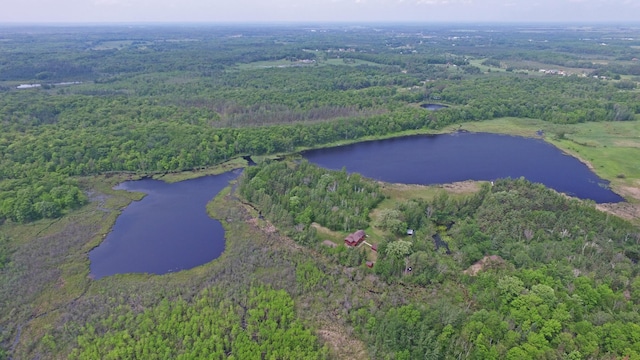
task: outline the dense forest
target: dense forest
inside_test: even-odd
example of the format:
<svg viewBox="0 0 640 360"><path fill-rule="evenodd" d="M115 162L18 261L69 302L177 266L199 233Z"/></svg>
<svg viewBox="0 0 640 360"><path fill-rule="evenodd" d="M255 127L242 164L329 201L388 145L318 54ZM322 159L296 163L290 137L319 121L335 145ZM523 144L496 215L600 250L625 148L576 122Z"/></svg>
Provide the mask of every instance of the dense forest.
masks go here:
<svg viewBox="0 0 640 360"><path fill-rule="evenodd" d="M556 139L566 139L565 126L587 123L634 123L640 113L640 33L632 27L549 27L525 26L383 25L313 25L290 26L0 26L0 359L11 358L353 358L404 359L425 358L640 358L640 272L640 229L633 223L595 209L593 203L568 198L524 179L501 180L464 195L426 189L424 196L405 196L358 174L318 168L292 154L308 148L414 133L436 132L453 125L510 117L557 126ZM122 275L96 281L89 279L87 252L100 243L122 209L136 197L110 189L119 180L191 171L200 172L246 155L279 155L284 161L262 160L245 170L232 193L215 200L209 212L223 222L228 238L224 257L197 269L164 276ZM346 248L340 241L356 229L367 229L378 250ZM631 137L613 145L637 149ZM433 103L447 106L434 112L420 106ZM637 178L618 176L633 187Z"/></svg>
<svg viewBox="0 0 640 360"><path fill-rule="evenodd" d="M239 191L242 195L263 210L270 219L284 228L297 226L298 234L290 234L304 244L317 242L311 222L317 222L333 230L351 232L368 226L369 212L382 200L383 196L378 186L363 180L359 174L347 174L345 170L341 172L329 171L314 166L305 161L293 168L284 163L274 163L270 166L248 168Z"/></svg>
<svg viewBox="0 0 640 360"><path fill-rule="evenodd" d="M484 184L479 193L459 199L452 198L443 191L430 202L411 200L380 213L374 226L384 228L388 234L380 244L374 272L384 281L433 289L431 305L409 302L399 308L382 305L366 305L351 312L351 319L369 343L375 357L410 359L428 356L448 358L542 358L622 356L638 357L640 329L638 313L640 276L636 265L640 254L640 231L629 223L599 211L579 200L570 199L526 180L505 180ZM273 163L247 172L243 179L243 193L266 211L266 215L284 229L301 232L308 219L301 216L292 221L292 214L301 214L293 205L295 198L308 199L304 204L313 204L313 214L352 212L357 208L369 209L368 190L349 181L345 173L322 170L305 163L292 168L282 163ZM330 196L340 188L361 189L360 196L346 196L351 202L336 206ZM321 179L331 176L339 180L312 185L305 196L299 186L306 182L289 179L311 179L319 174ZM349 233L352 229L337 225L330 219L320 215L313 219L327 227ZM302 244L321 247L318 236L307 236L297 237ZM340 263L341 259L333 249L324 249L326 255ZM433 240L435 235L445 240L446 250ZM355 249L347 249L357 260L363 261ZM407 227L416 230L412 236L405 235ZM260 176L277 179L265 184Z"/></svg>
<svg viewBox="0 0 640 360"><path fill-rule="evenodd" d="M261 288L251 289L244 304L233 303L221 296L219 291L211 287L190 304L183 300L163 301L156 307L146 310L140 314L129 311L102 320L99 325L103 329L95 329L91 324L84 328L78 339L79 348L70 355L70 359L122 359L126 358L163 359L191 359L196 358L219 359L256 359L261 357L283 359L322 359L327 357L326 349L320 349L315 336L295 318L292 299L286 292Z"/></svg>

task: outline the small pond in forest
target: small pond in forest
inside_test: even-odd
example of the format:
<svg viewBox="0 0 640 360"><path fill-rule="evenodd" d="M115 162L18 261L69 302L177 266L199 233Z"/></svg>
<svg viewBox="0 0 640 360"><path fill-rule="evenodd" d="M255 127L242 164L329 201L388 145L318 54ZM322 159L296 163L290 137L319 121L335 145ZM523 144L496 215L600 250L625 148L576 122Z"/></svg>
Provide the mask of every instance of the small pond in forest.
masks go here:
<svg viewBox="0 0 640 360"><path fill-rule="evenodd" d="M173 183L150 179L122 182L116 189L146 193L145 197L139 201L132 202L117 219L112 230L101 244L89 253L91 277L97 279L111 275L125 273L148 273L161 274L188 269L204 264L220 256L225 248L224 230L219 221L209 217L206 211L206 204L241 173L237 170L219 175L214 175Z"/></svg>
<svg viewBox="0 0 640 360"><path fill-rule="evenodd" d="M523 177L532 182L541 183L560 192L584 199L591 199L598 203L625 201L622 197L610 190L607 182L596 175L584 164L575 158L567 155L552 145L540 139L485 133L458 132L453 134L433 135L418 135L357 143L343 146L305 151L302 156L311 162L326 168L338 170L345 168L349 172L356 172L370 178L392 183L417 184L442 184L467 180L494 180L500 178L516 178Z"/></svg>
<svg viewBox="0 0 640 360"><path fill-rule="evenodd" d="M428 103L420 105L423 108L428 110L433 111L445 108L449 108L448 107L447 105Z"/></svg>

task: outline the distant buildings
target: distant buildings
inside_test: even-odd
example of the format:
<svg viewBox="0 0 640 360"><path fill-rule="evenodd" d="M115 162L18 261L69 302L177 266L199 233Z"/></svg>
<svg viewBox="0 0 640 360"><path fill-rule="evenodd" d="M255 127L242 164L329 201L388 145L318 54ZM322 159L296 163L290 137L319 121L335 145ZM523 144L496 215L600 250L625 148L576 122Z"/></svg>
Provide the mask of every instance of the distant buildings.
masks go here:
<svg viewBox="0 0 640 360"><path fill-rule="evenodd" d="M554 69L548 70L544 69L540 69L539 72L542 73L549 75L553 75L566 76L567 74L566 72L562 70L558 70Z"/></svg>

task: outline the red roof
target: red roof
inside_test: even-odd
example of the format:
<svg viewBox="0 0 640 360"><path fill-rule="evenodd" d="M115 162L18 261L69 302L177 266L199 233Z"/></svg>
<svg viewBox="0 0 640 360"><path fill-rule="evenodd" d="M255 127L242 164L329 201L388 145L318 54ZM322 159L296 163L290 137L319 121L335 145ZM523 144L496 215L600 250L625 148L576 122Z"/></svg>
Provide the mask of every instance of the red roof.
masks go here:
<svg viewBox="0 0 640 360"><path fill-rule="evenodd" d="M366 235L364 231L365 230L359 230L354 233L348 235L345 239L345 244L349 246L356 246L360 244L364 239Z"/></svg>

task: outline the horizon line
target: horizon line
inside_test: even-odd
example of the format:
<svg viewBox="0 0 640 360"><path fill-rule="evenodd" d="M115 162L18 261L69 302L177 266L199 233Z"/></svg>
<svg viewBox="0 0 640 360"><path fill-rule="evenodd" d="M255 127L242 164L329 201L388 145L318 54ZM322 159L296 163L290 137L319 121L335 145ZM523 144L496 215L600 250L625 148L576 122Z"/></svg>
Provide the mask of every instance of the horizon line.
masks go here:
<svg viewBox="0 0 640 360"><path fill-rule="evenodd" d="M175 25L288 25L427 25L431 24L440 25L519 25L523 26L530 25L579 25L583 26L598 25L628 26L631 25L640 26L640 20L634 21L625 21L603 20L599 21L557 20L532 20L528 21L488 20L471 21L467 20L452 20L432 21L410 20L356 20L350 21L336 20L332 21L314 20L305 21L287 20L259 21L252 20L242 21L178 21L169 20L171 21L8 21L0 21L0 27L23 26L106 26Z"/></svg>

